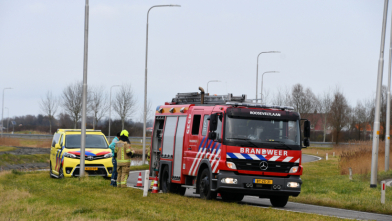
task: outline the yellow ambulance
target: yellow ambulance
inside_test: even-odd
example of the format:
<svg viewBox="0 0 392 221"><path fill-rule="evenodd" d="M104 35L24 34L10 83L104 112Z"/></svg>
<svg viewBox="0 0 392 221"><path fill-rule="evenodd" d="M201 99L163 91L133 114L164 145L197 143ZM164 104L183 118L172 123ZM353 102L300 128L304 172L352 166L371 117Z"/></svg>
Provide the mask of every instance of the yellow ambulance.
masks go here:
<svg viewBox="0 0 392 221"><path fill-rule="evenodd" d="M58 129L56 133L54 134L51 146L50 161L50 177L57 178L79 176L80 168L80 155L81 133L81 129ZM109 148L108 142L104 134L99 130L86 130L85 163L85 171L90 176L98 176L111 177L113 171L112 156L111 150Z"/></svg>

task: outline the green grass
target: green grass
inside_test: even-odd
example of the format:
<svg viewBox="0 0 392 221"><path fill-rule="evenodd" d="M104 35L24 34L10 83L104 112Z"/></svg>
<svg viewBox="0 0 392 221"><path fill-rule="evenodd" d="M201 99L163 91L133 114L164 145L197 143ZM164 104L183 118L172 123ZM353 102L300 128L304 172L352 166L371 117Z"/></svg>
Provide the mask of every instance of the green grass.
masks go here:
<svg viewBox="0 0 392 221"><path fill-rule="evenodd" d="M42 163L49 162L49 154L45 154L25 155L19 155L7 154L3 154L1 155L0 156L0 166L7 165L11 165L29 163Z"/></svg>
<svg viewBox="0 0 392 221"><path fill-rule="evenodd" d="M11 151L16 149L17 148L6 146L0 146L0 152Z"/></svg>
<svg viewBox="0 0 392 221"><path fill-rule="evenodd" d="M392 214L392 188L387 187L386 196L386 204L380 204L380 185L376 188L370 188L370 179L369 175L354 175L351 182L348 175L340 175L338 165L338 157L331 157L328 161L324 160L313 162L303 164L304 170L303 176L300 177L303 181L301 194L296 198L290 196L290 201L326 206L363 211L388 214ZM379 173L379 180L388 178L392 178L392 171L385 173Z"/></svg>
<svg viewBox="0 0 392 221"><path fill-rule="evenodd" d="M15 172L0 172L0 210L0 217L4 220L121 220L240 220L287 220L291 221L300 220L343 220L339 218L277 210L270 208L263 208L218 201L207 201L191 197L187 197L171 194L150 194L146 197L142 197L142 191L131 188L114 188L108 185L110 181L99 177L89 177L80 180L76 178L62 179L51 179L47 172Z"/></svg>
<svg viewBox="0 0 392 221"><path fill-rule="evenodd" d="M149 165L147 164L144 165L132 166L130 168L131 171L140 170L149 170Z"/></svg>

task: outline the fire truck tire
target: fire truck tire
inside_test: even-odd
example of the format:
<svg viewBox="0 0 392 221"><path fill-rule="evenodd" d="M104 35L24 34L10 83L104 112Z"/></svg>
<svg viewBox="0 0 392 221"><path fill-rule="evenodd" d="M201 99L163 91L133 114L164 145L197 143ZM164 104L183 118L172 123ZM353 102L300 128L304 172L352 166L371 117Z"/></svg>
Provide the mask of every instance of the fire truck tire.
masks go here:
<svg viewBox="0 0 392 221"><path fill-rule="evenodd" d="M161 187L163 193L174 192L175 192L173 187L175 186L170 182L169 171L168 166L164 167L162 174Z"/></svg>
<svg viewBox="0 0 392 221"><path fill-rule="evenodd" d="M220 192L223 201L233 202L237 202L242 201L243 197L244 199L244 194L234 193L222 192L221 194Z"/></svg>
<svg viewBox="0 0 392 221"><path fill-rule="evenodd" d="M212 191L211 192L210 183L210 172L208 168L205 168L202 172L200 176L199 186L200 194L200 198L203 199L207 200L216 199L217 193L218 192Z"/></svg>
<svg viewBox="0 0 392 221"><path fill-rule="evenodd" d="M290 196L276 196L272 198L270 198L270 201L274 208L275 207L283 207L287 204L289 197Z"/></svg>

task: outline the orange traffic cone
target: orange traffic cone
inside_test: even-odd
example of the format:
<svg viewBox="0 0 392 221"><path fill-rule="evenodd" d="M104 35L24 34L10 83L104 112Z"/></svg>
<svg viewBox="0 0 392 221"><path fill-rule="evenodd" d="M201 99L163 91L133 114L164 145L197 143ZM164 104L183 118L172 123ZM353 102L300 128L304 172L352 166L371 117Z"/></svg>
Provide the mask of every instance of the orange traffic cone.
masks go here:
<svg viewBox="0 0 392 221"><path fill-rule="evenodd" d="M143 187L142 182L142 176L140 171L138 178L137 185L134 187Z"/></svg>
<svg viewBox="0 0 392 221"><path fill-rule="evenodd" d="M152 193L158 193L158 181L156 176L154 183L153 190L152 188Z"/></svg>

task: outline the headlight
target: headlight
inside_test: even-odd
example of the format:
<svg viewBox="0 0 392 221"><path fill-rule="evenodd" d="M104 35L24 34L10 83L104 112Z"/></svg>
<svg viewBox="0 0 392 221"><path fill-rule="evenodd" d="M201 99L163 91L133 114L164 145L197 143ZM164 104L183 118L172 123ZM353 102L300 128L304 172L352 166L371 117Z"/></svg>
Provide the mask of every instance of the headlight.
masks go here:
<svg viewBox="0 0 392 221"><path fill-rule="evenodd" d="M237 169L235 164L232 162L226 162L227 167L231 169Z"/></svg>
<svg viewBox="0 0 392 221"><path fill-rule="evenodd" d="M222 183L231 184L237 184L238 183L237 179L233 178L222 178L221 181Z"/></svg>
<svg viewBox="0 0 392 221"><path fill-rule="evenodd" d="M112 157L112 153L107 153L109 154L105 154L104 157L105 158L111 158Z"/></svg>
<svg viewBox="0 0 392 221"><path fill-rule="evenodd" d="M299 167L297 166L295 166L291 168L289 172L290 173L297 173L299 171Z"/></svg>
<svg viewBox="0 0 392 221"><path fill-rule="evenodd" d="M63 155L64 157L71 158L76 158L76 155L65 152Z"/></svg>
<svg viewBox="0 0 392 221"><path fill-rule="evenodd" d="M296 182L288 182L287 185L287 187L296 188L300 187L300 184Z"/></svg>

